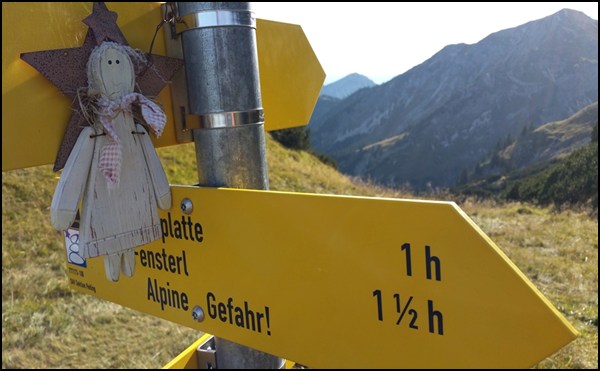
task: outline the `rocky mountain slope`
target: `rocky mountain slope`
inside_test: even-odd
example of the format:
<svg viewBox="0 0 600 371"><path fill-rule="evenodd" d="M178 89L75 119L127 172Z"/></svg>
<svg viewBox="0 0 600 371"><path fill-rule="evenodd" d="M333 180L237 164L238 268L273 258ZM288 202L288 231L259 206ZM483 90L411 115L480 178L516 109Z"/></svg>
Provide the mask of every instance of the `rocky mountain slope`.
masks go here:
<svg viewBox="0 0 600 371"><path fill-rule="evenodd" d="M516 137L527 127L534 129L546 123L565 119L596 100L598 96L598 23L581 12L565 9L548 17L494 33L473 45L460 44L447 46L425 62L384 84L361 90L335 104L310 124L312 145L317 151L325 153L337 160L342 171L393 186L408 185L417 190L456 185L463 169L471 169L486 158L501 138Z"/></svg>

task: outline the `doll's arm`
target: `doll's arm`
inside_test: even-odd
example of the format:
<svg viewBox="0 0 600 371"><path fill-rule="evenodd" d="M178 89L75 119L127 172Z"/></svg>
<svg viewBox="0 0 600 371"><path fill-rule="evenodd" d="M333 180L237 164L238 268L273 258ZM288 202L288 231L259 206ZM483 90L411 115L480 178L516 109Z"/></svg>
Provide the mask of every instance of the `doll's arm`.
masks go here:
<svg viewBox="0 0 600 371"><path fill-rule="evenodd" d="M67 230L73 222L75 218L79 204L88 176L94 151L95 139L89 137L95 133L91 127L87 127L82 130L72 151L65 165L54 193L51 205L51 223L54 228L58 230Z"/></svg>
<svg viewBox="0 0 600 371"><path fill-rule="evenodd" d="M170 187L161 163L157 155L156 151L146 130L142 125L136 123L136 128L138 131L142 131L146 133L146 135L140 135L145 159L150 173L157 202L159 208L166 210L170 209L172 201Z"/></svg>

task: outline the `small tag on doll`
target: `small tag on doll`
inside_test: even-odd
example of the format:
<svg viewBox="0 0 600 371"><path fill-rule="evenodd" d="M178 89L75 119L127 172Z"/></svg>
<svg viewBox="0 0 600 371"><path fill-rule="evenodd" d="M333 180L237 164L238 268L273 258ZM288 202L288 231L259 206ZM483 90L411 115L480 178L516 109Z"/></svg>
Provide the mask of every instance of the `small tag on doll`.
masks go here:
<svg viewBox="0 0 600 371"><path fill-rule="evenodd" d="M79 236L79 212L78 212L74 221L68 229L64 231L66 252L67 258L67 262L81 267L87 267L87 263L85 258L80 255Z"/></svg>

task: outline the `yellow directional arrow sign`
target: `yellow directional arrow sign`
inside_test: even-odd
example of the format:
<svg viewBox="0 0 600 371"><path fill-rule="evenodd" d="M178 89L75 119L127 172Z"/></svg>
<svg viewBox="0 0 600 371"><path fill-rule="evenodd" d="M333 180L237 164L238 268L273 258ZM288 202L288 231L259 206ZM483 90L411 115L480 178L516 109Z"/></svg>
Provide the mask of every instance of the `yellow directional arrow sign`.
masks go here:
<svg viewBox="0 0 600 371"><path fill-rule="evenodd" d="M39 73L20 58L21 53L55 49L80 47L89 28L81 21L92 12L92 3L50 3L2 2L2 171L54 163L71 112L70 100ZM326 76L300 26L258 19L257 24L257 41L262 99L265 116L265 130L274 130L304 125L308 123L323 83ZM159 3L115 3L107 3L109 10L118 13L117 23L132 47L147 51L162 16ZM173 122L172 101L169 86L159 94L158 99L163 105L168 117L167 125L160 139L155 141L156 146L166 146L178 144ZM153 53L166 55L163 32L158 32Z"/></svg>
<svg viewBox="0 0 600 371"><path fill-rule="evenodd" d="M266 130L275 130L289 128L308 124L325 79L325 74L304 33L299 25L257 19L257 44L259 63L261 92L264 109Z"/></svg>
<svg viewBox="0 0 600 371"><path fill-rule="evenodd" d="M503 253L454 203L336 196L172 186L174 209L160 214L163 239L136 249L136 272L132 278L122 276L117 284L106 280L101 258L84 261L73 256L68 271L71 286L80 291L312 367L405 368L494 368L531 367L574 339L578 333ZM193 212L185 215L178 205L186 198L192 202ZM76 238L66 244L70 255L76 255Z"/></svg>

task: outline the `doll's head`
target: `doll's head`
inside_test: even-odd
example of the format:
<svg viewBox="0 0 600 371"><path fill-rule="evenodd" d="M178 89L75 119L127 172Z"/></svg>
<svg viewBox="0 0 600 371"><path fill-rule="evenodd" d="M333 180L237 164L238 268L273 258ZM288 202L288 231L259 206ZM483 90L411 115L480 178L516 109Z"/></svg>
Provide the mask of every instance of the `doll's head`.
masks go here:
<svg viewBox="0 0 600 371"><path fill-rule="evenodd" d="M118 98L126 94L133 92L135 84L135 70L129 54L134 51L130 47L112 42L104 42L93 50L88 61L87 68L89 89L95 93L99 93L109 98Z"/></svg>

